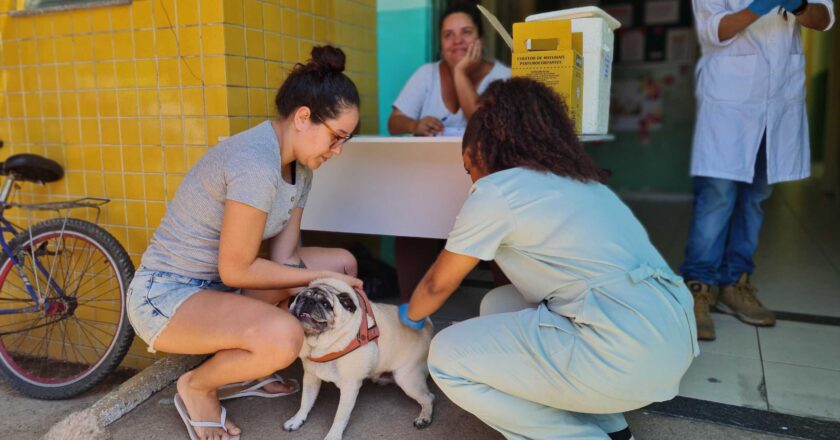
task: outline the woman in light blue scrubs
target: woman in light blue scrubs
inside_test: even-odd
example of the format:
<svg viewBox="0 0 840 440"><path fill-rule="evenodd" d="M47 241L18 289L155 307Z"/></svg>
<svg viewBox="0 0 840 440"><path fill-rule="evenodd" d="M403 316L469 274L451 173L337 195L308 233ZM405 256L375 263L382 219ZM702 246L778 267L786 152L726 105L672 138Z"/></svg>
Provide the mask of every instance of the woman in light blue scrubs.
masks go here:
<svg viewBox="0 0 840 440"><path fill-rule="evenodd" d="M494 260L513 284L490 291L481 303L481 316L443 329L433 340L428 362L433 379L450 399L510 439L628 439L633 438L622 413L676 396L681 378L698 352L691 296L681 278L675 275L650 241L645 230L625 204L604 183L605 175L584 152L560 97L541 83L522 78L493 82L482 97L463 138L463 163L474 184L442 252L415 290L410 303L400 306L401 321L409 327L422 328L425 318L438 310L480 260Z"/></svg>

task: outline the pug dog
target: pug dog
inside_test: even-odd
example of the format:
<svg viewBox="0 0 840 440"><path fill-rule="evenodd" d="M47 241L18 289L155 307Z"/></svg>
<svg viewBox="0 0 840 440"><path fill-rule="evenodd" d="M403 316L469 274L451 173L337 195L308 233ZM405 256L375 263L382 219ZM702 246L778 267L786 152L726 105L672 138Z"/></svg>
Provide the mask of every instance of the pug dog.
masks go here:
<svg viewBox="0 0 840 440"><path fill-rule="evenodd" d="M333 360L317 362L312 361L345 350L356 338L360 339L365 305L353 288L341 281L334 279L320 279L314 281L299 293L290 305L290 312L301 321L305 334L305 340L300 355L304 370L301 405L299 411L283 425L286 431L297 431L304 423L317 397L322 380L334 383L340 389L340 399L333 423L325 439L330 440L341 439L363 382L367 378L379 384L395 383L410 397L420 404L421 410L413 425L420 430L431 423L434 396L427 387L427 359L432 333L432 325L429 319L419 333L400 324L397 306L369 302L373 316L367 315L367 326L377 325L379 329L378 342L371 341Z"/></svg>

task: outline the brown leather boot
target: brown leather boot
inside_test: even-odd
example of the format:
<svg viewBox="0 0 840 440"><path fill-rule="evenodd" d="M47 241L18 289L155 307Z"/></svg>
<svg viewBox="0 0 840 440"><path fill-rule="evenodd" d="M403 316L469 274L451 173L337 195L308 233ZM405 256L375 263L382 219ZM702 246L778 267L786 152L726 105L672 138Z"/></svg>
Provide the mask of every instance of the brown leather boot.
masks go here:
<svg viewBox="0 0 840 440"><path fill-rule="evenodd" d="M774 313L763 306L757 298L757 289L750 283L748 273L743 273L736 284L721 287L721 292L719 300L715 307L722 312L734 315L744 322L759 326L771 326L775 324L776 318Z"/></svg>
<svg viewBox="0 0 840 440"><path fill-rule="evenodd" d="M713 294L710 286L697 280L689 280L685 282L694 297L694 310L697 327L697 336L699 340L714 340L716 337L714 324L710 315L710 308L716 301L715 295Z"/></svg>

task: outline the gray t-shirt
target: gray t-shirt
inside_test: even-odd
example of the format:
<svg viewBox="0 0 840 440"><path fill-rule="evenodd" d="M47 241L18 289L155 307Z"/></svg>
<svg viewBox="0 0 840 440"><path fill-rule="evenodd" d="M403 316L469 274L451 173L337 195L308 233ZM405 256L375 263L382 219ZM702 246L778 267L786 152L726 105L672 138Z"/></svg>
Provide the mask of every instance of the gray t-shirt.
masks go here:
<svg viewBox="0 0 840 440"><path fill-rule="evenodd" d="M286 182L281 178L281 160L279 143L270 121L267 121L229 138L207 152L185 176L142 258L141 266L147 269L169 272L203 280L220 280L218 269L219 243L225 200L229 199L250 205L268 214L262 238L267 239L277 235L288 223L293 207L304 207L312 182L312 171L297 162L294 186Z"/></svg>

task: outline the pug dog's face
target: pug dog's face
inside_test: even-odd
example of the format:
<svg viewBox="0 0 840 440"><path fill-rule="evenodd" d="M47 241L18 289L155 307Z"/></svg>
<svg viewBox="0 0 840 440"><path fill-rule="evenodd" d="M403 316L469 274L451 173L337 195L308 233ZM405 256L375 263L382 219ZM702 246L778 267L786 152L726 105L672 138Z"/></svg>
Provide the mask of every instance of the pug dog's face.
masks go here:
<svg viewBox="0 0 840 440"><path fill-rule="evenodd" d="M318 334L340 328L353 317L358 307L356 294L350 286L338 280L325 280L314 280L308 287L299 292L290 305L290 312L299 319L302 324L305 333L309 335Z"/></svg>

